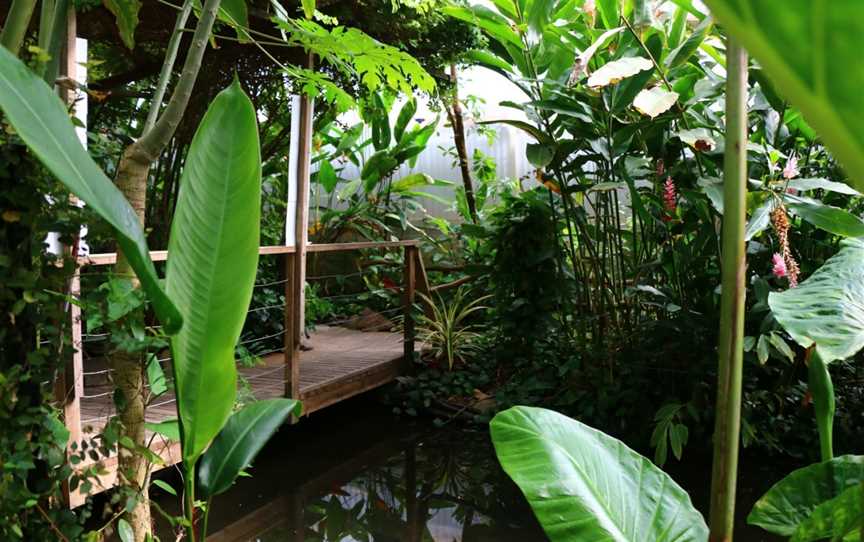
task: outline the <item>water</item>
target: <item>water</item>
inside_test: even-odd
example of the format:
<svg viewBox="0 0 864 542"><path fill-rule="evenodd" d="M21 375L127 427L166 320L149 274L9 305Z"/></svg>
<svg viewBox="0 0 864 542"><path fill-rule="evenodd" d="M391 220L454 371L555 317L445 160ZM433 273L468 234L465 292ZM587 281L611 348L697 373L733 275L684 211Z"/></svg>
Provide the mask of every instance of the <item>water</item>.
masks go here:
<svg viewBox="0 0 864 542"><path fill-rule="evenodd" d="M258 541L262 542L305 541L351 542L460 542L530 542L547 540L516 486L507 478L496 461L487 430L456 425L438 428L427 421L395 416L385 407L359 398L324 410L295 426L283 428L261 453L248 477L241 478L228 492L216 498L211 512L208 541L221 542ZM759 471L742 471L736 540L750 542L773 540L759 530L745 527L743 519L757 497L775 478ZM710 481L710 461L694 457L694 463L674 466L672 476L693 494L694 504L705 512ZM167 495L153 495L163 508L176 511L176 499ZM170 530L163 525L160 534L161 540L173 540ZM168 480L177 488L180 484L168 474Z"/></svg>
<svg viewBox="0 0 864 542"><path fill-rule="evenodd" d="M259 456L248 478L241 478L230 491L216 498L210 516L208 541L361 541L368 542L409 541L472 541L527 542L547 540L517 488L497 465L487 431L460 426L437 428L428 422L395 416L385 407L361 400L344 403L321 411L296 426L283 428ZM175 510L173 496L153 496L162 505ZM163 527L160 539L171 540L171 532Z"/></svg>

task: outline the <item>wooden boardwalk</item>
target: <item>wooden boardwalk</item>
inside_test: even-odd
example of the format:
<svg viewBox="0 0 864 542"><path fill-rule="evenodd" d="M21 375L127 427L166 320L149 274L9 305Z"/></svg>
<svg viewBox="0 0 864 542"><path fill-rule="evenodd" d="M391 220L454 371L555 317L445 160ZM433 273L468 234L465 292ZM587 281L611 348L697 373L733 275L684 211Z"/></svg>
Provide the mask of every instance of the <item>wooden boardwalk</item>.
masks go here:
<svg viewBox="0 0 864 542"><path fill-rule="evenodd" d="M395 379L402 369L404 348L402 333L354 330L343 327L319 326L304 343L312 349L300 351L300 396L304 416L350 397L378 387ZM249 368L240 368L239 372L255 399L262 399L285 396L285 359L283 353L274 353L263 358L260 365ZM85 439L99 434L109 418L115 414L111 395L112 385L106 378L103 382L86 386L81 402L81 413L83 432ZM156 423L176 417L176 404L173 394L167 393L153 400L147 411L147 421ZM152 440L151 448L165 460L165 467L180 462L179 445L148 432L148 441ZM112 487L116 478L116 458L112 457L101 461L107 472L101 479L95 493ZM83 503L83 496L73 496L73 505Z"/></svg>

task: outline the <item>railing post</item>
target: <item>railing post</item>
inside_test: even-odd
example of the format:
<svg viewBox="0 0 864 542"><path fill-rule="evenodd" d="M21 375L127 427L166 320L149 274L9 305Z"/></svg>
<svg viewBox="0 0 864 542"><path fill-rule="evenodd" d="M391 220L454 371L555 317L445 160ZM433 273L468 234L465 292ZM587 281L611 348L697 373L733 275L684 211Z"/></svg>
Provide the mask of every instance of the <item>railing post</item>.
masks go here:
<svg viewBox="0 0 864 542"><path fill-rule="evenodd" d="M313 121L313 100L304 94L294 102L296 109L292 111L292 137L297 141L296 154L289 159L291 172L296 188L292 229L289 224L292 218L290 210L286 219L286 245L293 242L294 252L286 257L286 279L285 332L286 396L295 399L300 399L299 373L300 369L300 340L305 326L304 317L304 297L306 256L308 240L308 206L312 143ZM308 60L311 69L312 63L311 53ZM293 239L288 237L293 232Z"/></svg>
<svg viewBox="0 0 864 542"><path fill-rule="evenodd" d="M80 296L80 272L76 261L74 274L71 279L68 294L75 302L67 301L69 309L69 322L71 330L72 356L64 365L64 370L60 372L55 383L54 392L63 411L64 423L69 432L67 452L72 453L73 444L80 446L82 437L81 399L84 392L83 367L82 323L80 306L76 303ZM63 496L69 506L73 508L83 503L86 497L77 492L70 492L69 480L65 480L62 487Z"/></svg>
<svg viewBox="0 0 864 542"><path fill-rule="evenodd" d="M285 396L294 399L299 399L299 324L299 300L297 294L296 282L297 275L295 271L297 257L297 253L287 253L285 257L285 288L284 331L285 335L284 344L284 359L285 371L284 375L285 385Z"/></svg>
<svg viewBox="0 0 864 542"><path fill-rule="evenodd" d="M418 247L411 245L407 245L404 249L404 284L403 297L404 335L403 339L404 347L403 355L405 361L412 362L414 358L415 344L415 334L413 314L413 306L415 301L416 281L416 265L418 254Z"/></svg>
<svg viewBox="0 0 864 542"><path fill-rule="evenodd" d="M68 294L71 298L65 302L68 310L72 351L71 359L67 360L54 385L54 392L63 411L64 423L69 432L67 454L71 454L73 444L80 447L82 439L81 398L84 392L82 325L81 308L77 302L80 298L80 265L78 260L81 237L77 234L75 243L62 247L65 256L72 259L74 270L69 282ZM77 48L77 22L74 7L70 6L66 15L65 41L63 47L59 74L78 80ZM68 478L62 485L62 493L67 505L73 508L82 504L87 497L79 492L71 492ZM74 106L76 94L73 90L61 89L59 93L64 102ZM70 195L70 203L74 205L78 203L75 197ZM86 125L86 112L83 120Z"/></svg>

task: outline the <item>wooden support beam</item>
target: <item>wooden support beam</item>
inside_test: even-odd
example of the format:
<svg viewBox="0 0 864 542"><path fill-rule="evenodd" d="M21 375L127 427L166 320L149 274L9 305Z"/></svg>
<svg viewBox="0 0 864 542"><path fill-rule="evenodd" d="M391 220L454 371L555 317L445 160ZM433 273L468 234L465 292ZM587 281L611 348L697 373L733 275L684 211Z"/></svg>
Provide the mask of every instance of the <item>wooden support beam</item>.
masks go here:
<svg viewBox="0 0 864 542"><path fill-rule="evenodd" d="M300 344L305 325L304 316L304 293L308 236L308 206L313 125L313 103L311 98L304 95L299 98L299 111L292 112L299 116L299 129L291 137L297 137L299 145L296 162L296 191L294 218L293 239L286 239L286 244L293 244L294 252L286 257L285 347L284 351L286 382L285 396L299 400Z"/></svg>
<svg viewBox="0 0 864 542"><path fill-rule="evenodd" d="M298 322L299 316L297 292L295 281L296 276L296 253L285 254L285 272L286 276L285 289L284 330L285 334L283 351L285 368L284 378L285 382L285 396L296 399L300 398L300 388L299 369L300 365L299 354L299 334L295 333L298 328Z"/></svg>
<svg viewBox="0 0 864 542"><path fill-rule="evenodd" d="M67 453L71 453L73 444L80 445L82 437L81 398L84 392L82 328L81 307L76 303L67 301L66 305L73 352L55 382L55 393L63 412L64 423L69 432ZM77 77L77 21L74 7L70 6L67 13L64 43L62 51L63 56L59 68L60 75L73 78ZM74 299L80 298L80 270L77 263L69 282L68 294ZM74 507L84 501L71 491L68 480L63 483L62 492L67 504ZM61 98L68 104L73 105L76 98L76 91L65 87L57 87ZM64 256L77 260L79 245L79 238L72 245L63 247ZM70 204L77 205L77 198L70 195Z"/></svg>
<svg viewBox="0 0 864 542"><path fill-rule="evenodd" d="M419 250L417 246L413 246L409 245L404 248L404 290L403 294L404 334L404 360L409 363L413 361L414 357L415 343L415 329L413 315L413 307L416 295L416 270Z"/></svg>

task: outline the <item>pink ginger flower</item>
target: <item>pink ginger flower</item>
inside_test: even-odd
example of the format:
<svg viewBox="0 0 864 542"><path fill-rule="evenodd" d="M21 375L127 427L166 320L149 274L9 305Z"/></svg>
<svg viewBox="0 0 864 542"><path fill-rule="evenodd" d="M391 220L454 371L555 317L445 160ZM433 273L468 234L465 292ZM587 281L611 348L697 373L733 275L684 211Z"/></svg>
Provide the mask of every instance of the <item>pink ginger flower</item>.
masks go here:
<svg viewBox="0 0 864 542"><path fill-rule="evenodd" d="M582 8L585 13L590 17L592 21L596 18L596 4L595 0L586 0L583 4Z"/></svg>
<svg viewBox="0 0 864 542"><path fill-rule="evenodd" d="M774 253L772 257L773 268L772 271L775 277L780 278L786 277L788 273L787 267L783 256L779 253Z"/></svg>
<svg viewBox="0 0 864 542"><path fill-rule="evenodd" d="M672 220L672 215L675 213L677 205L677 194L674 182L670 176L665 180L663 191L663 202L665 213L663 217L664 222Z"/></svg>
<svg viewBox="0 0 864 542"><path fill-rule="evenodd" d="M800 172L798 166L798 158L794 153L790 155L782 172L782 176L787 180L793 179L798 176Z"/></svg>

